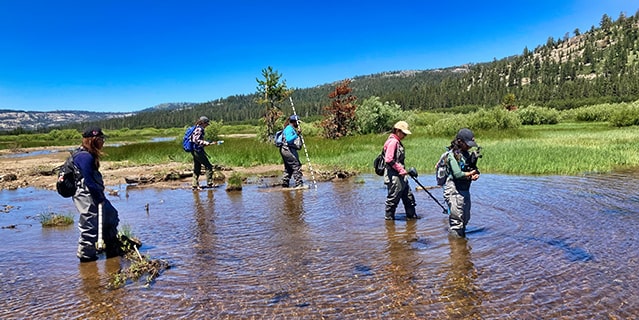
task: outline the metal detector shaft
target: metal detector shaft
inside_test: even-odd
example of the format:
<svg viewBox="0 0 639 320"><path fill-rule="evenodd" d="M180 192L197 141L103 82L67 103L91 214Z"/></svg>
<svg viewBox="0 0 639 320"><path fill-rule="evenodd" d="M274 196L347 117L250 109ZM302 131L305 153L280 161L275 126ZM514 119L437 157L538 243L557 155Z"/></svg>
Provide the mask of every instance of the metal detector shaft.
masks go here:
<svg viewBox="0 0 639 320"><path fill-rule="evenodd" d="M311 163L310 159L305 142L302 135L300 135L300 137L305 153L311 174L314 187L317 191L317 185L315 180L314 173ZM293 112L295 116L297 116L293 102L292 97L289 96L290 101L292 109Z"/></svg>
<svg viewBox="0 0 639 320"><path fill-rule="evenodd" d="M447 213L447 209L428 191L415 177L411 176L411 177L427 194L443 209L444 213Z"/></svg>
<svg viewBox="0 0 639 320"><path fill-rule="evenodd" d="M103 203L99 203L98 206L98 238L96 244L97 251L98 250L103 250L105 247L105 243L104 243L102 231L103 227L103 221L102 223L103 217Z"/></svg>

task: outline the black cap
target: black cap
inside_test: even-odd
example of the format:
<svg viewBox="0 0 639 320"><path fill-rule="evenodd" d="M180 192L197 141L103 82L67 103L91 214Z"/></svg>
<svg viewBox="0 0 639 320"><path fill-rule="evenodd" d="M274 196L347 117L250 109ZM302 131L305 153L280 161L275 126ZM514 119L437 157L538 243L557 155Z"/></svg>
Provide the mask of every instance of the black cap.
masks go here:
<svg viewBox="0 0 639 320"><path fill-rule="evenodd" d="M476 147L478 146L475 141L473 132L469 129L465 128L462 128L458 133L456 137L457 139L461 139L463 141L470 147Z"/></svg>
<svg viewBox="0 0 639 320"><path fill-rule="evenodd" d="M82 135L82 137L86 138L95 137L105 137L104 133L103 133L101 128L97 127L90 127L85 129Z"/></svg>

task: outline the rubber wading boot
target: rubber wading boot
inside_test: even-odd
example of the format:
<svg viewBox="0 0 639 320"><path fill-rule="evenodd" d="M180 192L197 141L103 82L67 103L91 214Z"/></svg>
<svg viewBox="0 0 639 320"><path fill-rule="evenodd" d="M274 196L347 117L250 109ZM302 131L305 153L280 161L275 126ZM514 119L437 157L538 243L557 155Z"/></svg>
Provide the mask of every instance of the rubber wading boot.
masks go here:
<svg viewBox="0 0 639 320"><path fill-rule="evenodd" d="M93 262L94 261L98 260L98 257L96 256L92 256L94 257L80 257L79 259L81 263Z"/></svg>
<svg viewBox="0 0 639 320"><path fill-rule="evenodd" d="M195 191L197 187L198 189L199 187L199 176L194 174L192 180L192 186Z"/></svg>
<svg viewBox="0 0 639 320"><path fill-rule="evenodd" d="M460 239L465 238L465 230L463 229L449 229L449 235L450 237Z"/></svg>

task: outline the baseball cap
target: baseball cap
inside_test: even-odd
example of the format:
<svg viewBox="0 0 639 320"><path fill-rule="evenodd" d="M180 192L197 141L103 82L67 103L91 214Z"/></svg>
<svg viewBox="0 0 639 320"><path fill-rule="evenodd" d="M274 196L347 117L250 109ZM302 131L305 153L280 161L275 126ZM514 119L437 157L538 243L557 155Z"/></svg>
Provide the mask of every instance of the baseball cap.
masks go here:
<svg viewBox="0 0 639 320"><path fill-rule="evenodd" d="M202 116L198 119L202 122L205 123L209 123L210 121L206 116Z"/></svg>
<svg viewBox="0 0 639 320"><path fill-rule="evenodd" d="M300 118L296 115L291 115L289 118L290 121L300 121Z"/></svg>
<svg viewBox="0 0 639 320"><path fill-rule="evenodd" d="M85 129L82 135L82 137L86 138L95 137L106 137L102 131L103 130L99 127L89 127Z"/></svg>
<svg viewBox="0 0 639 320"><path fill-rule="evenodd" d="M457 139L461 139L463 141L470 147L476 147L478 146L475 141L473 132L469 129L467 128L463 128L461 129L460 129L456 137Z"/></svg>

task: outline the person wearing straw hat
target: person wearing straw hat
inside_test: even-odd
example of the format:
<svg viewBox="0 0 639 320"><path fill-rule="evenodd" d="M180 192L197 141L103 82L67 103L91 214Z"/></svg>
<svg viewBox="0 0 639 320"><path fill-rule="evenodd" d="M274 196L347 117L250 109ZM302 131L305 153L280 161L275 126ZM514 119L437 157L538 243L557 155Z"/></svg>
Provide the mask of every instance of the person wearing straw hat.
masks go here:
<svg viewBox="0 0 639 320"><path fill-rule="evenodd" d="M117 236L117 227L119 223L118 212L104 195L105 188L102 175L99 170L102 151L106 137L100 127L89 127L82 133L82 145L73 152L73 162L81 174L73 200L74 204L80 215L78 225L80 235L77 255L81 262L89 262L97 260L99 251L98 240L99 226L102 225L102 236L107 258L118 256L122 254L119 240ZM98 220L100 206L102 210L102 222Z"/></svg>
<svg viewBox="0 0 639 320"><path fill-rule="evenodd" d="M395 220L395 211L401 199L404 206L407 219L416 219L420 218L416 215L415 208L416 204L414 196L410 188L408 178L409 176L404 164L405 158L405 150L401 140L411 133L407 122L403 121L398 121L394 126L392 131L385 143L383 148L384 152L384 160L386 164L386 168L384 174L384 182L387 187L387 198L385 202L385 220Z"/></svg>

